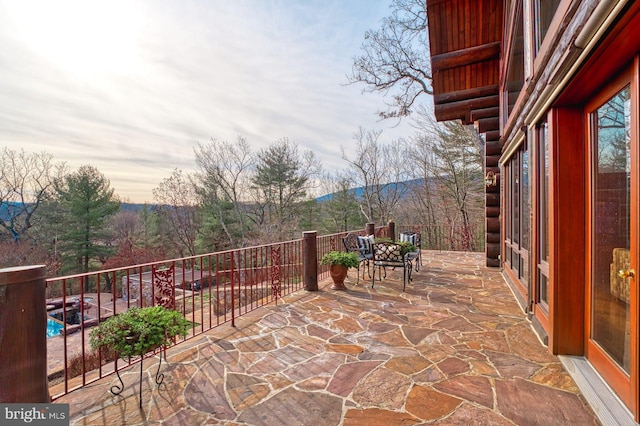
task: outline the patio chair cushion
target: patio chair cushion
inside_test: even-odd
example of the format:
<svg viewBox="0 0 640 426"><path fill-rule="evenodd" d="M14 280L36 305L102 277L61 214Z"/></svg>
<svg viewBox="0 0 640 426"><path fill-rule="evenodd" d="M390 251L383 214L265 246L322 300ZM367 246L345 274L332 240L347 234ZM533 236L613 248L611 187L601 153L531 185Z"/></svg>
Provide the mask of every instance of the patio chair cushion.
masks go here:
<svg viewBox="0 0 640 426"><path fill-rule="evenodd" d="M378 245L376 249L376 255L384 260L398 259L402 259L401 251L399 246L395 244L389 245Z"/></svg>
<svg viewBox="0 0 640 426"><path fill-rule="evenodd" d="M373 235L367 235L366 238L368 238L370 243L370 247L372 248L372 252L375 244L375 236Z"/></svg>
<svg viewBox="0 0 640 426"><path fill-rule="evenodd" d="M372 253L372 245L370 240L366 237L358 236L358 244L362 254Z"/></svg>
<svg viewBox="0 0 640 426"><path fill-rule="evenodd" d="M400 241L403 242L408 242L414 245L416 245L416 234L414 233L410 234L406 233L401 233L400 236Z"/></svg>

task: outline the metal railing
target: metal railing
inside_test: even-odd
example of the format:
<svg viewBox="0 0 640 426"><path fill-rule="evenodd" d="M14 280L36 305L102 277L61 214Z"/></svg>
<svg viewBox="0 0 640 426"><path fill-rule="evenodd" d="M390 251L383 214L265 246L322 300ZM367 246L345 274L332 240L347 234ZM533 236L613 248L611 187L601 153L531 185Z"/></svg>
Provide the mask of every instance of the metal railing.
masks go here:
<svg viewBox="0 0 640 426"><path fill-rule="evenodd" d="M278 299L303 287L302 261L302 239L279 243L182 258L55 278L47 279L47 308L50 322L61 325L60 336L48 338L48 372L52 400L134 363L93 351L90 346L89 332L92 327L112 316L135 306L140 307L160 305L180 311L193 324L184 340L192 338L222 324L229 323L234 326L236 318L268 303L277 303Z"/></svg>
<svg viewBox="0 0 640 426"><path fill-rule="evenodd" d="M223 324L235 325L236 318L269 303L278 303L279 298L304 288L303 268L304 260L303 239L290 241L99 271L54 278L46 280L48 320L60 328L60 336L47 339L48 372L51 396L53 400L139 361L114 359L114 355L91 350L89 334L91 328L107 319L132 307L143 307L161 305L181 312L192 324L187 336L175 343L190 339ZM462 250L451 238L458 231L407 225L395 225L395 231L415 230L422 233L422 249ZM321 280L329 277L329 266L319 264L324 254L334 250L344 251L342 239L348 232L315 237L317 279ZM370 232L379 237L391 238L391 226L375 227L370 223L365 230L350 231L363 236Z"/></svg>
<svg viewBox="0 0 640 426"><path fill-rule="evenodd" d="M396 233L408 231L419 231L421 234L421 239L422 249L426 250L453 251L484 251L485 245L485 229L483 224L474 223L469 226L465 227L460 224L450 226L444 225L426 226L422 225L396 224L395 227Z"/></svg>
<svg viewBox="0 0 640 426"><path fill-rule="evenodd" d="M344 251L344 247L342 239L349 232L342 232L333 234L316 237L318 273L318 280L329 278L329 265L320 265L320 261L323 255L331 251Z"/></svg>

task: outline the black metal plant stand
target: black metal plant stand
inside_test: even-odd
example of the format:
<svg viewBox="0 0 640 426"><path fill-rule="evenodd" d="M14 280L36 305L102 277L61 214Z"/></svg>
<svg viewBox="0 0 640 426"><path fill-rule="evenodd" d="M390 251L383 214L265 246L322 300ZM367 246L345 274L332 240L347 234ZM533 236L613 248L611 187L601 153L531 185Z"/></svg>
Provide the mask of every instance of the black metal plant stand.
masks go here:
<svg viewBox="0 0 640 426"><path fill-rule="evenodd" d="M120 395L124 389L124 383L119 373L119 371L116 367L116 374L120 383L120 385L115 384L110 388L110 392L114 395ZM142 387L143 369L143 365L144 355L142 355L140 361L139 389L139 408L142 408ZM164 373L160 373L161 364L162 362L163 351L161 348L160 353L160 357L157 372L156 370L155 379L156 385L161 385L164 379Z"/></svg>

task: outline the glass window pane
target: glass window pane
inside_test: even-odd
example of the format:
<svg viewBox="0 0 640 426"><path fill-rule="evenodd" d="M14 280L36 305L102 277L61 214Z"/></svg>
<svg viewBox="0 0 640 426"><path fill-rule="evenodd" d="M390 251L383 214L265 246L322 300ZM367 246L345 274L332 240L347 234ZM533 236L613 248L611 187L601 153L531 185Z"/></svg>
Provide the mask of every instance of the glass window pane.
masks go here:
<svg viewBox="0 0 640 426"><path fill-rule="evenodd" d="M548 305L548 286L547 277L539 270L538 281L538 302L544 305Z"/></svg>
<svg viewBox="0 0 640 426"><path fill-rule="evenodd" d="M520 205L520 193L519 164L518 160L519 156L517 152L512 162L512 211L512 242L517 245L520 241L520 213L519 209Z"/></svg>
<svg viewBox="0 0 640 426"><path fill-rule="evenodd" d="M622 368L629 374L630 367L629 314L630 316L629 278L618 277L618 270L629 270L630 230L630 88L627 86L594 112L591 117L594 131L592 137L594 160L592 166L592 241L591 256L592 260L591 293L591 338Z"/></svg>
<svg viewBox="0 0 640 426"><path fill-rule="evenodd" d="M545 121L538 126L537 137L538 183L538 232L539 252L537 261L538 269L538 277L536 293L537 295L537 302L548 306L548 278L542 268L542 262L548 263L549 245L549 236L548 232L549 226L548 198L549 190L549 171L548 167L549 159L548 127Z"/></svg>
<svg viewBox="0 0 640 426"><path fill-rule="evenodd" d="M511 196L511 168L509 164L506 164L504 169L505 185L505 198L504 203L506 211L505 212L505 219L506 221L505 226L506 234L505 238L510 241L512 237L511 222L511 202L510 204Z"/></svg>
<svg viewBox="0 0 640 426"><path fill-rule="evenodd" d="M549 158L548 133L548 127L546 121L539 127L538 138L539 175L540 179L539 186L539 217L540 227L539 231L540 245L540 260L548 262L549 246L548 230L549 224L548 199L549 189L549 170L548 166Z"/></svg>
<svg viewBox="0 0 640 426"><path fill-rule="evenodd" d="M552 20L561 0L536 0L534 3L534 24L535 44L536 54L537 54L550 26Z"/></svg>
<svg viewBox="0 0 640 426"><path fill-rule="evenodd" d="M520 3L517 8L515 19L514 33L508 65L507 76L506 89L508 110L506 111L510 114L517 98L524 84L524 49L523 16L522 3Z"/></svg>
<svg viewBox="0 0 640 426"><path fill-rule="evenodd" d="M529 154L526 142L522 152L521 191L522 191L521 202L522 229L521 236L521 247L528 250L529 248L530 213L530 199L529 194L530 190L529 185Z"/></svg>

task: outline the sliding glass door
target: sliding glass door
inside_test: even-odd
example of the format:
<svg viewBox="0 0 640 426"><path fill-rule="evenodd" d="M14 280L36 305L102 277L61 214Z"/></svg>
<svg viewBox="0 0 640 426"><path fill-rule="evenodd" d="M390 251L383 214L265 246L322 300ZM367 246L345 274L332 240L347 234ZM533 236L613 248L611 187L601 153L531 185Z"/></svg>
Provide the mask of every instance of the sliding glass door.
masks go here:
<svg viewBox="0 0 640 426"><path fill-rule="evenodd" d="M637 337L638 315L636 295L636 285L638 226L638 170L637 159L638 147L632 101L633 86L630 75L625 75L590 102L587 108L589 155L588 261L587 304L588 321L586 329L587 357L627 405L635 407L638 399L637 378L638 371Z"/></svg>

